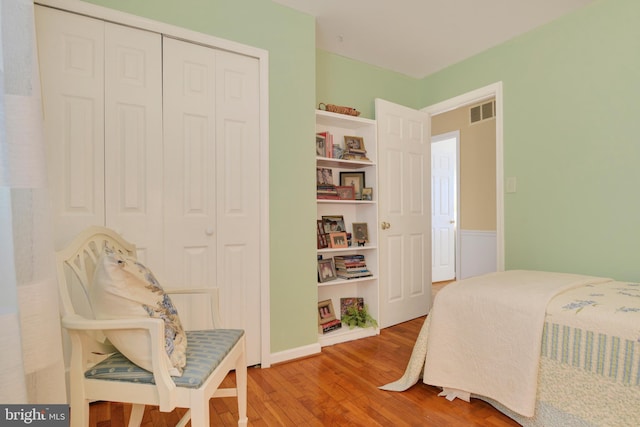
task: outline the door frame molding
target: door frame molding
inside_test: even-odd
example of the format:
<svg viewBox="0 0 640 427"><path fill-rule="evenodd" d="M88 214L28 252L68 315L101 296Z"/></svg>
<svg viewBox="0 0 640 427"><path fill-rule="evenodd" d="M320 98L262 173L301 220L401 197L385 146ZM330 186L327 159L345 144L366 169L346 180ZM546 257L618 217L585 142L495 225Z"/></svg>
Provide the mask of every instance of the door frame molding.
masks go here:
<svg viewBox="0 0 640 427"><path fill-rule="evenodd" d="M259 65L259 108L260 192L260 258L259 263L260 273L261 367L266 368L270 367L271 362L270 335L270 280L269 227L269 102L268 94L269 80L269 56L266 50L205 34L169 24L151 20L143 17L77 0L35 0L34 4L50 7L102 20L124 25L223 50L258 59Z"/></svg>
<svg viewBox="0 0 640 427"><path fill-rule="evenodd" d="M503 83L500 81L437 103L421 109L428 113L430 122L432 116L483 101L495 97L496 105L496 219L496 271L500 272L505 270L504 214L504 193L503 189L504 175L504 152L503 129Z"/></svg>
<svg viewBox="0 0 640 427"><path fill-rule="evenodd" d="M455 198L456 207L455 212L455 228L456 232L454 233L455 255L455 268L454 266L455 279L458 280L461 263L460 226L459 228L460 220L460 131L458 130L453 131L431 136L431 144L443 141L448 139L455 138L456 142L456 150L455 189L456 193ZM429 120L431 120L431 115L429 115Z"/></svg>

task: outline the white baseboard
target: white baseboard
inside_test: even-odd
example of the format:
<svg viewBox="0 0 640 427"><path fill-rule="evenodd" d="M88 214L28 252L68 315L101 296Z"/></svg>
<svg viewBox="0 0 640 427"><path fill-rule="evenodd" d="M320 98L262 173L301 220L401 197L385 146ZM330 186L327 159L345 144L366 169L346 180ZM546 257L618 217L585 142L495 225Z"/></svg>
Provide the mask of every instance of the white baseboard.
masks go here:
<svg viewBox="0 0 640 427"><path fill-rule="evenodd" d="M270 363L273 364L280 363L292 360L310 356L318 354L321 352L321 347L319 343L315 343L310 345L295 348L287 350L280 352L270 354Z"/></svg>

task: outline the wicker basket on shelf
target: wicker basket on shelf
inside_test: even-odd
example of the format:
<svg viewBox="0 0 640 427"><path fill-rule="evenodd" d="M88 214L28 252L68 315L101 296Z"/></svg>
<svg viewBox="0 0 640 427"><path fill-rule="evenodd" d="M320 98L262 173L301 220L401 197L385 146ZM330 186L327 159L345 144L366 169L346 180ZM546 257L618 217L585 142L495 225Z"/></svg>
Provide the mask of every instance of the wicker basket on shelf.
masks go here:
<svg viewBox="0 0 640 427"><path fill-rule="evenodd" d="M360 112L355 109L355 108L330 104L320 103L319 105L319 109L335 113L348 115L353 116L359 116Z"/></svg>

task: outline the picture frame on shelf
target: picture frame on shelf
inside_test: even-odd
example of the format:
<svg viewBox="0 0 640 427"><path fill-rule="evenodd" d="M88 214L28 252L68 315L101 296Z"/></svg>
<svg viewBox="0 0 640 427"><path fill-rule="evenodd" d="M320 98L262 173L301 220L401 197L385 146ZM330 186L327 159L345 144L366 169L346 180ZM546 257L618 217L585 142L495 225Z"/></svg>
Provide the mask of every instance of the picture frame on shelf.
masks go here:
<svg viewBox="0 0 640 427"><path fill-rule="evenodd" d="M345 135L344 138L345 150L352 152L357 151L367 152L366 151L363 137Z"/></svg>
<svg viewBox="0 0 640 427"><path fill-rule="evenodd" d="M321 216L325 234L326 233L339 232L346 232L346 226L344 221L344 217L341 215L335 215L331 216Z"/></svg>
<svg viewBox="0 0 640 427"><path fill-rule="evenodd" d="M359 222L357 223L352 223L353 240L357 242L358 244L363 243L369 243L368 223Z"/></svg>
<svg viewBox="0 0 640 427"><path fill-rule="evenodd" d="M348 172L340 172L340 186L353 186L354 188L355 200L362 200L362 190L366 187L365 182L365 171L350 171Z"/></svg>
<svg viewBox="0 0 640 427"><path fill-rule="evenodd" d="M355 200L355 191L354 187L350 186L336 186L336 189L341 200Z"/></svg>
<svg viewBox="0 0 640 427"><path fill-rule="evenodd" d="M321 259L317 261L318 267L318 279L319 283L324 283L336 279L337 275L333 258L326 259Z"/></svg>
<svg viewBox="0 0 640 427"><path fill-rule="evenodd" d="M347 313L347 309L355 305L357 308L362 309L364 308L364 298L360 297L350 297L346 298L341 298L340 300L341 318Z"/></svg>
<svg viewBox="0 0 640 427"><path fill-rule="evenodd" d="M316 134L316 156L321 157L325 157L326 153L326 139L323 135Z"/></svg>
<svg viewBox="0 0 640 427"><path fill-rule="evenodd" d="M373 188L369 187L366 187L362 189L362 200L371 201L373 200Z"/></svg>
<svg viewBox="0 0 640 427"><path fill-rule="evenodd" d="M317 220L317 249L323 249L328 247L329 246L328 241L328 237L324 230L324 228L322 220Z"/></svg>
<svg viewBox="0 0 640 427"><path fill-rule="evenodd" d="M329 234L329 244L330 248L348 248L348 240L346 232L333 232Z"/></svg>
<svg viewBox="0 0 640 427"><path fill-rule="evenodd" d="M333 171L331 168L327 168L317 167L317 184L320 185L333 185Z"/></svg>
<svg viewBox="0 0 640 427"><path fill-rule="evenodd" d="M335 313L331 299L318 302L318 325L320 325L333 321L337 319Z"/></svg>

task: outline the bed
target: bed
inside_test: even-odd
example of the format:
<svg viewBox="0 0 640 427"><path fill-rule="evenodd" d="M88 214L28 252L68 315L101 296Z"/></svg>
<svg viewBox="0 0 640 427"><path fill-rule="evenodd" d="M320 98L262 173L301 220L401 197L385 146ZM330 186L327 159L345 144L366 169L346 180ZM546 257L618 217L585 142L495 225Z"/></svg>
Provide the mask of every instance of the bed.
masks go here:
<svg viewBox="0 0 640 427"><path fill-rule="evenodd" d="M380 387L384 390L397 391L407 390L421 378L424 383L442 388L442 395L450 400L479 398L488 402L524 426L640 426L640 284L616 281L608 278L536 271L515 270L480 276L452 283L440 291L417 339L404 376L397 381Z"/></svg>

